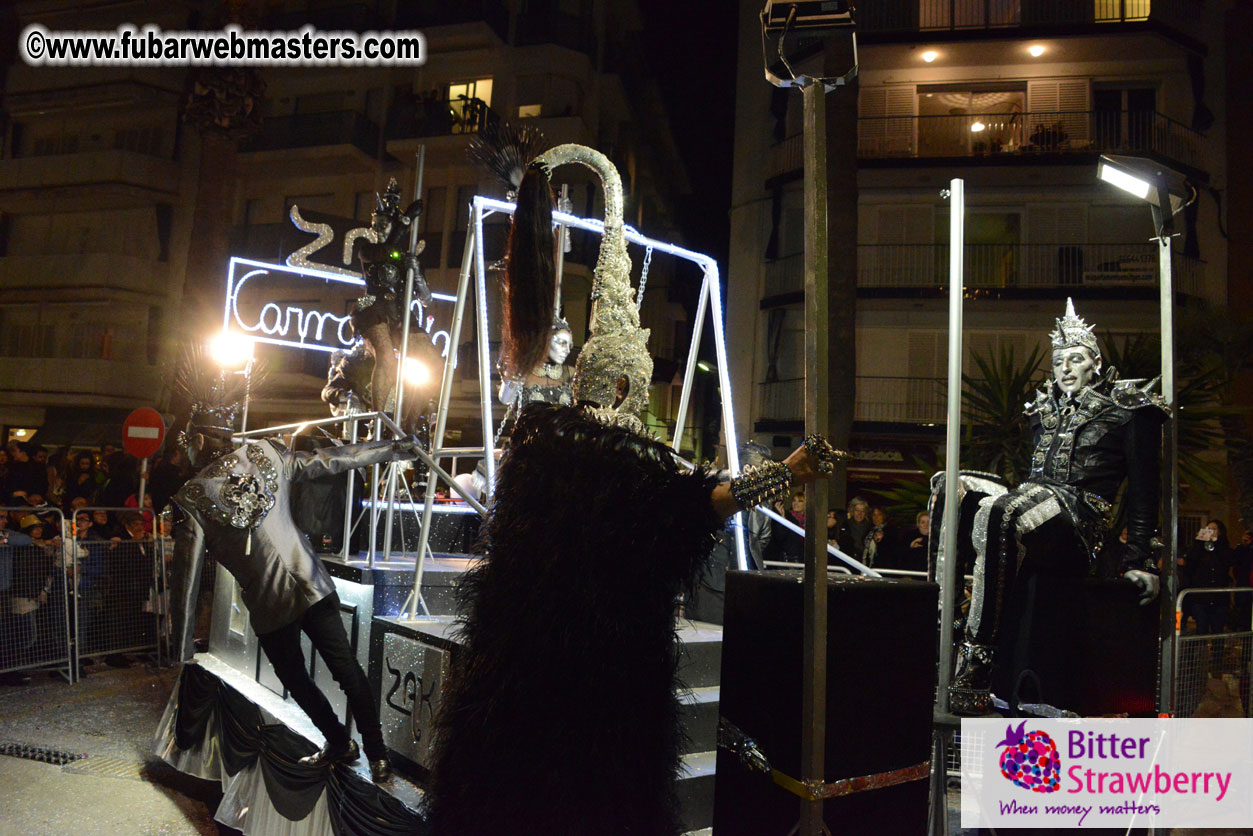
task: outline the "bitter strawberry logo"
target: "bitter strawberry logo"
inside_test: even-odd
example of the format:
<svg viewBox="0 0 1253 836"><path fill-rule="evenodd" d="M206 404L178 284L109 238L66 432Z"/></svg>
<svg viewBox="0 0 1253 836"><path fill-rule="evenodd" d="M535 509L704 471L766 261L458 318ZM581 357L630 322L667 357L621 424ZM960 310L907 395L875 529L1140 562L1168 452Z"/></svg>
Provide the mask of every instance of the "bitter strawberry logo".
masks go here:
<svg viewBox="0 0 1253 836"><path fill-rule="evenodd" d="M1051 793L1059 790L1060 778L1060 760L1057 746L1047 733L1039 730L1025 731L1026 720L1015 729L1010 724L1006 730L1006 738L996 745L1004 748L1000 755L999 764L1003 776L1014 784L1034 792Z"/></svg>

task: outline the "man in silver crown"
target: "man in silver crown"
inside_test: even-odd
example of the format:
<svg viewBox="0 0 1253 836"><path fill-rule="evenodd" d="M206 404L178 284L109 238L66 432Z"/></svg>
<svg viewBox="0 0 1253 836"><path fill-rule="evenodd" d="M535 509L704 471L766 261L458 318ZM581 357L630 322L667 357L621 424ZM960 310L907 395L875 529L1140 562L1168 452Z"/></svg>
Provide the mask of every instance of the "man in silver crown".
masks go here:
<svg viewBox="0 0 1253 836"><path fill-rule="evenodd" d="M1077 315L1068 298L1066 312L1051 335L1053 380L1026 408L1035 442L1028 479L1016 488L980 500L973 527L975 559L973 597L949 695L952 712L966 715L986 712L990 705L990 682L1004 604L1018 575L1046 569L1055 573L1085 575L1107 529L1112 506L1124 480L1128 548L1119 572L1142 588L1142 605L1154 600L1159 585L1150 545L1157 519L1161 427L1168 412L1163 400L1130 380L1119 381L1113 366L1103 370L1100 349L1092 328Z"/></svg>

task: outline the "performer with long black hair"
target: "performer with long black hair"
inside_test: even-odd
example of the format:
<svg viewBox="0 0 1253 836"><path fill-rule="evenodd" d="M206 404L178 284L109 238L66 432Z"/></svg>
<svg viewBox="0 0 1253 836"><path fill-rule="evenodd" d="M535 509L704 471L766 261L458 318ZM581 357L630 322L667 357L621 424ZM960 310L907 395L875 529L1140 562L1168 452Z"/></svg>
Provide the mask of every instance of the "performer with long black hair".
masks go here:
<svg viewBox="0 0 1253 836"><path fill-rule="evenodd" d="M831 472L836 451L815 435L783 462L767 462L728 482L702 468L688 470L646 433L638 415L647 405L653 364L631 292L618 173L602 154L582 146L562 145L540 156L522 180L511 239L503 322L502 372L520 377L541 362L549 345L555 289L550 168L575 161L598 171L605 186L605 232L593 278L591 334L577 358L573 407L534 403L522 410L500 469L492 512L486 524L485 556L462 581L463 653L441 713L430 790L431 825L440 836L502 834L678 834L680 829L674 785L680 757L679 707L674 693L678 653L675 629L676 597L699 576L722 521L735 512L787 494L790 486Z"/></svg>

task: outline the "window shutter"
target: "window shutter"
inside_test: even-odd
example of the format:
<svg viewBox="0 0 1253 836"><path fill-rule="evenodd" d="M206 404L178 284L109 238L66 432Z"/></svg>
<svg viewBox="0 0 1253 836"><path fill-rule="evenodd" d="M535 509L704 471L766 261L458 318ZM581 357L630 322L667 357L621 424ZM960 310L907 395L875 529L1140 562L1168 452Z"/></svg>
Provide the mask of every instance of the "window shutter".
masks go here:
<svg viewBox="0 0 1253 836"><path fill-rule="evenodd" d="M859 94L859 153L865 156L907 156L912 154L914 149L914 120L916 101L916 93L913 84L861 88Z"/></svg>
<svg viewBox="0 0 1253 836"><path fill-rule="evenodd" d="M1089 125L1089 80L1084 78L1032 80L1028 82L1028 109L1030 116L1028 135L1053 127L1059 121L1066 136L1062 146L1070 148L1086 147L1090 136ZM1049 117L1051 113L1063 114L1054 119Z"/></svg>

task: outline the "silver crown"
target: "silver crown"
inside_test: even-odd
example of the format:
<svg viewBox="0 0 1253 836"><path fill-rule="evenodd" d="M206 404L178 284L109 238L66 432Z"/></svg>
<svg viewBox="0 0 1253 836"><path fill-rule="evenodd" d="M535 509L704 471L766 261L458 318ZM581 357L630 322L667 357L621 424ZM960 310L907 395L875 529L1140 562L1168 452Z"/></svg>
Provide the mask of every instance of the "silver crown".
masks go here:
<svg viewBox="0 0 1253 836"><path fill-rule="evenodd" d="M1101 355L1098 342L1092 327L1076 314L1072 299L1068 297L1064 316L1056 320L1057 326L1049 335L1054 349L1072 346L1081 346L1089 349L1094 359L1099 359Z"/></svg>

